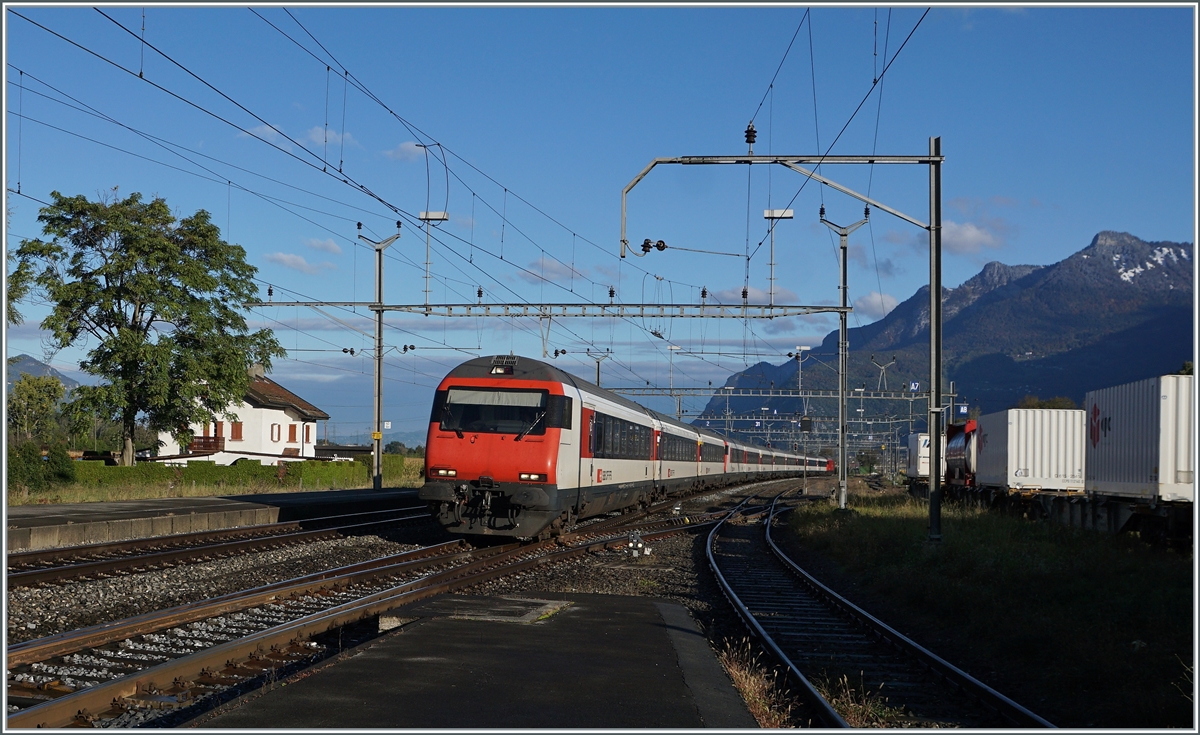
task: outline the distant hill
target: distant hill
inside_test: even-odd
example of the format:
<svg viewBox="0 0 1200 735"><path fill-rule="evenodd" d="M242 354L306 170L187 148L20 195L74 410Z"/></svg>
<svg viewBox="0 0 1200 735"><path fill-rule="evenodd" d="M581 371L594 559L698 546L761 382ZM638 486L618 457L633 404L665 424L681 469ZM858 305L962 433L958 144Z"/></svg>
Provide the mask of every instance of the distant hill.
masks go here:
<svg viewBox="0 0 1200 735"><path fill-rule="evenodd" d="M1178 371L1184 361L1192 360L1194 311L1193 243L1145 242L1129 234L1105 231L1098 234L1086 248L1051 266L988 264L976 275L955 289L943 289L943 355L946 385L953 379L960 397L986 413L1009 408L1028 393L1046 398L1063 394L1080 403L1086 391ZM882 364L897 360L885 373L890 389L902 389L910 381L920 381L922 391L928 386L928 289L926 285L878 322L849 330L850 354L849 386L876 389L881 373L870 357ZM806 388L836 389L837 333L835 329L804 363L803 380ZM795 386L798 374L794 359L776 365L761 363L730 377L725 385L743 387ZM799 409L796 399L731 399L731 412L757 412L765 405L783 415ZM907 415L908 401L873 407L874 414ZM720 417L725 409L725 399L714 398L704 410L707 417ZM817 415L837 415L835 402L814 403Z"/></svg>
<svg viewBox="0 0 1200 735"><path fill-rule="evenodd" d="M64 375L50 366L27 355L23 354L16 357L14 363L6 365L6 377L7 389L11 392L15 380L19 379L22 374L29 374L38 377L50 375L59 379L68 393L78 386L78 382Z"/></svg>

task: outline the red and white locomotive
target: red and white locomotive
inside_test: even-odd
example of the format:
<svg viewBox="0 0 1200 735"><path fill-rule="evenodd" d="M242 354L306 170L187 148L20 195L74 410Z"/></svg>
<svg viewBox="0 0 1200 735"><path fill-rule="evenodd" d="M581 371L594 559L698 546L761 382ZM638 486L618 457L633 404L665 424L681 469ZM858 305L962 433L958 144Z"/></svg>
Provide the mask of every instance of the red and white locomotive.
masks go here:
<svg viewBox="0 0 1200 735"><path fill-rule="evenodd" d="M451 532L524 538L550 537L580 519L664 500L673 493L760 479L832 472L832 461L733 441L715 433L674 420L541 361L509 355L471 359L452 370L437 388L426 442L425 483L418 493L441 524Z"/></svg>

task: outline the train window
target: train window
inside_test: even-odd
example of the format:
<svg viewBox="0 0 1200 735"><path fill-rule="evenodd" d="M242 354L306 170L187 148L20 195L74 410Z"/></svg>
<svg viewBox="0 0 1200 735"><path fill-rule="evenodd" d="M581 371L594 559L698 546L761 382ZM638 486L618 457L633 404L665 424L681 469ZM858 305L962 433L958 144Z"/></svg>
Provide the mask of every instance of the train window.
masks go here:
<svg viewBox="0 0 1200 735"><path fill-rule="evenodd" d="M439 428L444 431L464 431L484 433L525 433L529 435L541 435L545 434L548 390L525 390L452 387L445 391L439 391L434 404L434 414L430 420L439 422Z"/></svg>
<svg viewBox="0 0 1200 735"><path fill-rule="evenodd" d="M572 398L565 396L551 395L547 397L545 422L546 428L572 429Z"/></svg>
<svg viewBox="0 0 1200 735"><path fill-rule="evenodd" d="M646 460L650 458L651 436L649 428L612 416L596 413L593 418L593 436L595 440L593 447L593 456L598 458L619 459L637 459Z"/></svg>
<svg viewBox="0 0 1200 735"><path fill-rule="evenodd" d="M694 439L682 437L665 432L662 433L662 446L660 454L663 460L670 461L696 461L696 445Z"/></svg>
<svg viewBox="0 0 1200 735"><path fill-rule="evenodd" d="M723 462L725 451L725 446L713 444L707 442L702 444L701 449L701 459L705 462L714 462L718 463Z"/></svg>

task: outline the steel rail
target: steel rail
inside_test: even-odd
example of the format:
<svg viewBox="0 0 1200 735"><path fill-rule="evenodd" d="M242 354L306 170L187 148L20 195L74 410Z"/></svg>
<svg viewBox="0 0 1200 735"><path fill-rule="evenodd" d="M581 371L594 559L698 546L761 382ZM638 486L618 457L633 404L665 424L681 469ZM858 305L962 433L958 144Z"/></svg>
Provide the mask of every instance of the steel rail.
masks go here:
<svg viewBox="0 0 1200 735"><path fill-rule="evenodd" d="M319 517L315 518L254 525L125 540L9 553L6 557L7 568L50 562L60 562L64 555L76 557L160 548L165 545L200 543L216 539L298 531L322 522L343 522L353 517L421 510L424 505L410 507Z"/></svg>
<svg viewBox="0 0 1200 735"><path fill-rule="evenodd" d="M281 546L308 543L340 537L348 530L429 517L428 511L423 510L413 515L386 518L323 529L259 536L214 544L191 546L154 553L94 561L7 574L6 579L9 588L24 587L46 582L58 581L106 573L182 562L198 563L216 556L225 556Z"/></svg>
<svg viewBox="0 0 1200 735"><path fill-rule="evenodd" d="M987 705L1017 725L1023 727L1055 728L1056 726L913 641L832 590L796 564L771 538L771 524L776 516L795 510L791 507L776 513L773 507L770 519L766 523L765 538L774 555L815 593L867 628L875 631L879 638L905 653L918 659L948 682L962 690L972 693Z"/></svg>
<svg viewBox="0 0 1200 735"><path fill-rule="evenodd" d="M127 698L135 698L138 693L168 688L168 684L192 681L214 671L235 667L233 661L270 650L279 650L307 637L368 618L431 596L459 590L539 566L553 563L607 548L620 548L626 539L614 537L555 551L556 542L547 541L525 546L510 545L495 548L493 553L481 559L348 602L233 641L218 644L207 649L39 704L9 715L6 724L10 728L67 726L91 713L104 711ZM685 525L648 535L651 540L690 530L698 526ZM10 648L10 667L14 663Z"/></svg>
<svg viewBox="0 0 1200 735"><path fill-rule="evenodd" d="M764 629L747 607L736 594L730 584L720 570L713 553L716 537L725 522L721 521L714 525L707 538L706 553L709 564L724 594L746 625L785 667L788 676L799 688L802 699L811 707L818 720L826 727L837 728L850 728L849 724L838 714ZM743 500L729 515L730 518L755 496Z"/></svg>
<svg viewBox="0 0 1200 735"><path fill-rule="evenodd" d="M459 540L334 569L170 608L11 645L6 652L8 668L123 640L134 635L150 633L267 603L287 595L303 594L343 584L351 584L384 575L417 570L423 566L457 560L468 556L485 557L513 548L517 545L478 550L469 549L465 542Z"/></svg>

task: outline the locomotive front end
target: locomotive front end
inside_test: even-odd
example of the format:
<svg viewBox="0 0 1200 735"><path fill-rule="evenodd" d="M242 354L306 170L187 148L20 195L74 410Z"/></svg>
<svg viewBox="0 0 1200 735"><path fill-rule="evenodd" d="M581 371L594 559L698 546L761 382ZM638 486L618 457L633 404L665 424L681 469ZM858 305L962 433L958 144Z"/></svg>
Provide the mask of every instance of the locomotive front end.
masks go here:
<svg viewBox="0 0 1200 735"><path fill-rule="evenodd" d="M502 365L493 367L487 378L448 376L436 392L426 445L424 485L418 495L427 502L437 521L451 533L528 538L540 537L560 528L564 507L558 488L557 465L561 431L570 419L569 399L562 395L562 385L554 382L516 379Z"/></svg>

